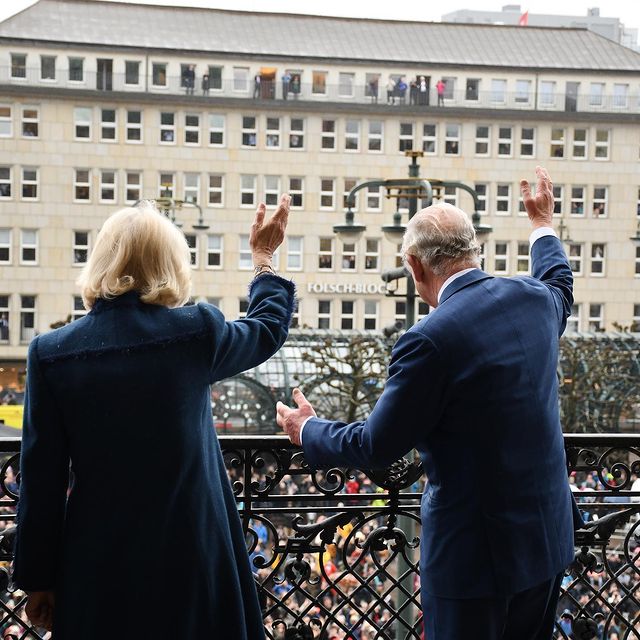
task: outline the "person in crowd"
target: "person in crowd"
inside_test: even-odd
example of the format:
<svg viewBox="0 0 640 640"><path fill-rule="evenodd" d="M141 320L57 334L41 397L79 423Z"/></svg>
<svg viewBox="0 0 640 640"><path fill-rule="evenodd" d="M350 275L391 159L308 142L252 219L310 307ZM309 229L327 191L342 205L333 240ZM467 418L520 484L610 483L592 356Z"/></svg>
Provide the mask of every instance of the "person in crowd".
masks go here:
<svg viewBox="0 0 640 640"><path fill-rule="evenodd" d="M387 85L386 89L387 93L387 104L395 104L396 87L396 83L393 77L390 75Z"/></svg>
<svg viewBox="0 0 640 640"><path fill-rule="evenodd" d="M282 84L282 96L283 100L287 100L290 89L291 75L289 71L285 71L281 78Z"/></svg>
<svg viewBox="0 0 640 640"><path fill-rule="evenodd" d="M446 86L444 79L440 78L436 84L437 98L437 106L444 106L444 97Z"/></svg>
<svg viewBox="0 0 640 640"><path fill-rule="evenodd" d="M398 99L399 104L406 104L406 95L408 86L404 78L405 77L401 77L398 82L396 86L396 92Z"/></svg>
<svg viewBox="0 0 640 640"><path fill-rule="evenodd" d="M418 84L416 80L412 79L409 84L409 105L416 105L418 102Z"/></svg>
<svg viewBox="0 0 640 640"><path fill-rule="evenodd" d="M256 99L261 97L261 85L262 81L261 76L260 74L256 74L254 77L254 85L253 98Z"/></svg>
<svg viewBox="0 0 640 640"><path fill-rule="evenodd" d="M369 94L370 95L372 104L377 104L378 100L378 79L379 78L375 77L370 80L368 84Z"/></svg>
<svg viewBox="0 0 640 640"><path fill-rule="evenodd" d="M203 96L205 96L209 95L210 85L210 81L209 76L208 74L204 74L202 78L201 85Z"/></svg>
<svg viewBox="0 0 640 640"><path fill-rule="evenodd" d="M193 95L195 86L195 69L194 65L189 65L184 72L184 81L185 91L186 95Z"/></svg>
<svg viewBox="0 0 640 640"><path fill-rule="evenodd" d="M428 98L428 85L425 76L420 76L419 81L418 87L419 99L419 105L427 105L429 101Z"/></svg>
<svg viewBox="0 0 640 640"><path fill-rule="evenodd" d="M267 221L264 204L259 205L250 233L250 244L255 270L245 319L227 322L217 307L204 303L186 305L191 295L190 251L183 233L147 201L116 212L103 224L79 281L88 315L59 329L33 338L28 354L14 579L19 588L30 594L26 610L32 624L49 629L61 640L109 640L120 637L164 640L175 638L228 638L254 640L264 638L262 618L241 524L212 421L210 384L261 364L281 347L287 336L294 303L294 283L275 275L271 257L284 238L291 197L283 195L273 216Z"/></svg>
<svg viewBox="0 0 640 640"><path fill-rule="evenodd" d="M552 636L563 571L574 558L574 526L581 525L568 483L559 412L557 370L559 340L571 311L573 275L562 245L552 228L554 204L552 180L546 170L538 166L535 197L525 179L521 183L522 197L533 228L531 238L532 277L495 278L479 269L479 246L469 216L451 204L436 204L422 210L409 221L402 245L402 254L420 298L436 309L401 336L393 350L385 389L367 420L350 424L319 419L299 389L294 390L295 410L278 402L276 419L294 444L302 444L306 461L313 470L341 466L353 468L384 468L414 448L419 450L429 482L422 497L421 598L428 640L549 640ZM477 483L466 480L482 475L492 491L478 492Z"/></svg>

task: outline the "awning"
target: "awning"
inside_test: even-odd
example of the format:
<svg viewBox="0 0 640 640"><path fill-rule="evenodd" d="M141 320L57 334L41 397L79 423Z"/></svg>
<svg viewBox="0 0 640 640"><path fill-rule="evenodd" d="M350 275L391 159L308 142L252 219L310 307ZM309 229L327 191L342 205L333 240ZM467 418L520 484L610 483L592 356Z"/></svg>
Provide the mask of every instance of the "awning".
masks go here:
<svg viewBox="0 0 640 640"><path fill-rule="evenodd" d="M263 76L275 76L277 72L277 68L265 67L264 67L260 69L260 75Z"/></svg>

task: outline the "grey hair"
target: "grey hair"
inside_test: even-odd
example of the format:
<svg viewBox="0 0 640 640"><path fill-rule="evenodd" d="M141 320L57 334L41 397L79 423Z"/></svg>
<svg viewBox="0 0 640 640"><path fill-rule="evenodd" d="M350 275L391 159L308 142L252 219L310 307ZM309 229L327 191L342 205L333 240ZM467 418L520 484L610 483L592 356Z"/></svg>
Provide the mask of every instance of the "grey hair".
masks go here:
<svg viewBox="0 0 640 640"><path fill-rule="evenodd" d="M477 241L475 230L467 214L460 209L447 203L439 203L422 210L412 218L405 232L401 251L403 256L413 255L418 259L437 276L448 276L454 268L463 265L467 267L480 267L480 245Z"/></svg>

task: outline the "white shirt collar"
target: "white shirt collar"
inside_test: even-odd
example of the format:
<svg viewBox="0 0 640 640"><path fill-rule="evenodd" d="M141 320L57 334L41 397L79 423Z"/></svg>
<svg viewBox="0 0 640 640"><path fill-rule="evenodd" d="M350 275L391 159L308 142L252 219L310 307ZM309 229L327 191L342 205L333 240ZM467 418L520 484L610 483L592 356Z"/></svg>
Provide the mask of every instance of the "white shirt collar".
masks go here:
<svg viewBox="0 0 640 640"><path fill-rule="evenodd" d="M440 302L440 300L444 291L453 281L462 276L472 271L477 269L477 266L472 268L467 268L457 272L450 276L443 284L440 289L438 293L438 305Z"/></svg>

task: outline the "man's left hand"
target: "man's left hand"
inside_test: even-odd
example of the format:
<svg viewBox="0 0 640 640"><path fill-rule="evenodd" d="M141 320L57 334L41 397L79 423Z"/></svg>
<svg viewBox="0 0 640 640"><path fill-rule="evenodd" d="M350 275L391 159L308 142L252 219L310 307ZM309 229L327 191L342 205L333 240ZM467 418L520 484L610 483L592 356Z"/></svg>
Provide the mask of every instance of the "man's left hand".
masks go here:
<svg viewBox="0 0 640 640"><path fill-rule="evenodd" d="M293 390L293 399L298 408L293 409L279 401L276 406L277 414L277 423L286 433L293 444L301 446L300 431L303 424L308 417L316 417L316 414L312 406L300 390L297 388Z"/></svg>

